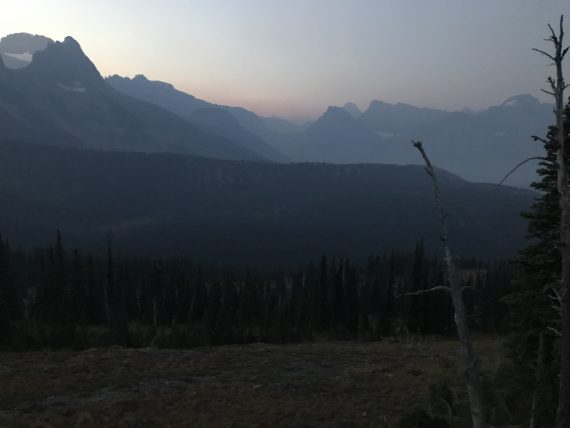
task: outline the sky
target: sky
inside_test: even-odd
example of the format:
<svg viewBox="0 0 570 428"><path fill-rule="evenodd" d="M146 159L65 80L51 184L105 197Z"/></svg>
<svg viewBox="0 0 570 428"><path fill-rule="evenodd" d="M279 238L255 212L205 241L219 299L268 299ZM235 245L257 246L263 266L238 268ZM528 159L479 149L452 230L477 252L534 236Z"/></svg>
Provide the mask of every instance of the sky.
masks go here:
<svg viewBox="0 0 570 428"><path fill-rule="evenodd" d="M567 16L568 41L570 42L570 0L160 0L18 0L3 9L0 19L2 35L18 32L41 34L61 41L67 34L75 38L103 75L117 74L130 77L142 73L150 79L170 82L179 89L211 102L243 106L265 116L278 116L296 120L317 118L329 105L342 105L350 100L365 110L372 99L452 110L466 108L479 109L498 104L513 95L529 93L549 102L540 91L552 70L545 58L531 51L532 47L548 49L546 23L557 24L561 12Z"/></svg>

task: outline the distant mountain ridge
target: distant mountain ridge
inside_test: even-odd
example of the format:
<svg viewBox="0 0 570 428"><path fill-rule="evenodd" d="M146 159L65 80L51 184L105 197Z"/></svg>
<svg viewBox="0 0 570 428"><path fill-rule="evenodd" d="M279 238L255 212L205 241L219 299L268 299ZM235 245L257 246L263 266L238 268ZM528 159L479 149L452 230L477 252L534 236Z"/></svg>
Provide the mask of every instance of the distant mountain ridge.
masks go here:
<svg viewBox="0 0 570 428"><path fill-rule="evenodd" d="M106 82L119 91L134 98L155 104L174 113L200 127L207 126L203 129L214 134L238 141L241 145L261 155L267 159L275 161L288 161L286 157L264 141L260 136L253 133L247 129L252 128L262 134L265 128L261 120L255 114L244 109L217 105L210 103L178 90L173 85L159 81L151 81L143 75L138 75L131 79L116 75L106 77ZM227 112L232 116L223 115L223 111ZM236 118L236 122L232 122L230 117Z"/></svg>
<svg viewBox="0 0 570 428"><path fill-rule="evenodd" d="M531 136L544 134L552 119L551 106L540 102L530 95L513 96L501 104L478 112L466 110L454 112L400 103L391 104L377 100L371 102L367 109L362 113L354 103L348 103L341 107L329 108L320 118L304 127L270 121L244 109L216 105L176 90L170 85L160 82L153 82L141 76L131 79L112 76L106 80L118 89L130 95L156 103L192 121L191 113L205 106L229 111L246 131L255 135L294 162L367 163L379 163L412 164L420 162L410 143L411 139L420 139L424 141L436 164L473 181L497 182L521 159L538 155L541 151L541 146L533 142ZM531 164L510 178L510 182L525 187L537 176ZM278 157L269 157L275 160L284 160Z"/></svg>
<svg viewBox="0 0 570 428"><path fill-rule="evenodd" d="M451 171L471 181L498 182L515 165L522 159L539 155L543 148L532 140L532 135L544 135L553 119L551 105L541 103L531 95L517 95L498 105L478 112L467 111L451 112L436 109L420 108L404 104L391 104L373 100L367 110L358 116L349 113L345 107L330 108L301 134L291 135L286 139L276 140L276 147L295 161L322 161L334 163L379 163L414 164L420 161L409 141L418 139L423 141L435 164ZM536 177L535 168L529 165L510 178L510 182L525 187ZM330 111L336 112L333 119Z"/></svg>
<svg viewBox="0 0 570 428"><path fill-rule="evenodd" d="M213 108L212 104L176 89L169 83L158 81L152 81L142 74L138 74L132 79L115 75L110 76L105 79L107 83L119 91L132 97L156 104L183 117L190 114L198 109L205 108Z"/></svg>
<svg viewBox="0 0 570 428"><path fill-rule="evenodd" d="M373 130L393 134L397 136L402 135L409 134L411 130L422 127L441 119L450 113L441 110L426 108L419 108L411 105L399 103L397 104L390 104L377 100L371 102L367 110L360 115L359 120Z"/></svg>
<svg viewBox="0 0 570 428"><path fill-rule="evenodd" d="M29 33L16 33L4 37L0 39L0 57L9 69L19 69L29 65L34 54L39 51L43 50L50 44L54 43L53 40L44 36L28 34Z"/></svg>
<svg viewBox="0 0 570 428"><path fill-rule="evenodd" d="M363 257L374 251L409 248L421 235L432 250L439 248L438 224L429 180L421 166L388 165L420 162L409 139L422 139L438 170L451 218L451 232L458 252L464 256L497 257L510 256L523 239L525 222L518 214L528 207L536 194L525 190L470 183L457 175L480 181L496 181L518 161L541 148L530 141L530 135L544 132L551 119L551 107L525 95L513 97L501 104L479 112L453 112L375 101L362 113L355 105L331 106L317 121L302 127L277 118L264 118L241 107L219 106L184 93L163 82L153 82L141 75L131 79L114 76L104 79L73 37L57 43L22 35L14 55L32 54L30 63L22 67L6 67L0 60L0 207L0 232L22 245L45 243L59 226L72 243L98 245L110 231L127 252L185 253L197 258L246 262L316 259L324 252L345 257Z"/></svg>
<svg viewBox="0 0 570 428"><path fill-rule="evenodd" d="M252 152L233 140L211 134L194 126L176 115L152 104L140 101L120 93L107 84L95 66L83 52L78 42L67 36L63 42L49 43L45 49L35 52L29 66L15 70L5 69L0 76L0 126L2 130L1 138L9 138L44 144L104 150L123 150L153 152L169 151L224 159L264 160L264 156Z"/></svg>
<svg viewBox="0 0 570 428"><path fill-rule="evenodd" d="M286 162L375 163L409 164L420 162L410 145L410 139L422 139L435 164L473 181L496 182L520 160L541 154L542 148L531 140L531 135L544 135L553 121L552 108L529 95L514 96L499 105L476 112L464 110L452 112L400 103L392 104L375 99L364 112L353 103L347 103L338 111L328 111L313 123L302 126L277 118L264 118L244 108L217 105L178 90L168 83L151 81L141 74L132 79L114 75L103 80L93 63L85 56L77 42L70 37L59 43L42 36L19 33L2 38L0 42L0 124L3 128L2 138L15 138L25 141L104 150L161 151L183 153L215 158ZM525 186L537 176L530 163L510 178L510 183ZM215 109L229 112L236 122Z"/></svg>
<svg viewBox="0 0 570 428"><path fill-rule="evenodd" d="M296 156L304 161L313 161L338 163L334 161L340 158L344 159L343 163L357 163L364 157L373 163L376 149L376 137L373 132L359 124L358 120L343 108L335 107L329 107L326 112L305 131L303 139L298 144Z"/></svg>

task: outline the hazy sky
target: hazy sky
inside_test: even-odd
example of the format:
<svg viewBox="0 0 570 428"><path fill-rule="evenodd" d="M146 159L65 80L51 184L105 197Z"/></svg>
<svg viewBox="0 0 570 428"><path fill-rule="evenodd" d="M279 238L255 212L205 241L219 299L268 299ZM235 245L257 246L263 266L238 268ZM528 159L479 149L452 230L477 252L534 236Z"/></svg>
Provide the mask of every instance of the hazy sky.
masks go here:
<svg viewBox="0 0 570 428"><path fill-rule="evenodd" d="M171 82L180 89L212 102L245 106L261 114L294 118L315 117L328 106L354 101L363 109L373 99L449 109L468 107L476 109L499 103L512 95L523 93L538 95L550 70L545 59L530 51L532 47L548 48L546 22L557 23L561 12L567 16L567 30L570 43L570 0L214 0L17 0L0 13L0 29L5 34L22 31L46 35L60 41L68 34L77 39L103 75L116 74L131 76L141 73L152 79Z"/></svg>

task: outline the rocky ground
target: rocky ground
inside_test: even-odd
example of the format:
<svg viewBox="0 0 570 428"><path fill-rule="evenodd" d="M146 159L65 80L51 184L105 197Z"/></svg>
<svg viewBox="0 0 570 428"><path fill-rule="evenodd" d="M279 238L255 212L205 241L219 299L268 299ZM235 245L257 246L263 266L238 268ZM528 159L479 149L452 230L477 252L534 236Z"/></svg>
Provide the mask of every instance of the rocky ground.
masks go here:
<svg viewBox="0 0 570 428"><path fill-rule="evenodd" d="M312 344L227 346L189 350L139 349L112 348L54 352L0 353L0 427L9 427L261 427L398 427L400 418L414 408L433 409L442 379L447 383L455 398L445 400L460 402L465 396L456 342L442 341L403 344L384 341L376 343L341 342ZM479 340L477 346L483 355L494 355L500 345L494 340Z"/></svg>

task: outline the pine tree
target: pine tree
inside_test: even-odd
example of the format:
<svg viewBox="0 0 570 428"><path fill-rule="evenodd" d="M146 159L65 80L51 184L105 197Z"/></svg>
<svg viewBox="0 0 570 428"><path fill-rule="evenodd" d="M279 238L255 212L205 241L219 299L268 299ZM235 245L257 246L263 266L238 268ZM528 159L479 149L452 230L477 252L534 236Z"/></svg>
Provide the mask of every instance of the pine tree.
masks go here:
<svg viewBox="0 0 570 428"><path fill-rule="evenodd" d="M521 269L514 293L505 298L511 310L511 328L514 333L509 343L509 352L515 364L520 367L520 372L526 374L519 382L526 382L528 387L540 392L540 402L535 410L534 420L537 426L554 426L555 401L554 397L557 383L557 368L553 366L553 347L556 339L549 328L559 326L559 314L552 306L554 294L558 292L561 270L561 256L559 251L560 233L560 219L559 196L557 188L557 169L558 131L555 125L548 128L546 139L534 137L535 141L542 143L545 151L545 157L540 163L537 172L539 179L531 185L540 195L535 201L528 212L522 214L528 220L527 233L528 245L520 252L519 261ZM565 109L566 130L570 129L570 102ZM539 360L546 367L550 366L547 370L536 366ZM547 355L540 359L539 355L541 349Z"/></svg>
<svg viewBox="0 0 570 428"><path fill-rule="evenodd" d="M0 345L6 345L10 343L13 335L13 326L14 322L23 318L23 309L21 297L18 292L14 284L10 260L10 251L0 235Z"/></svg>

